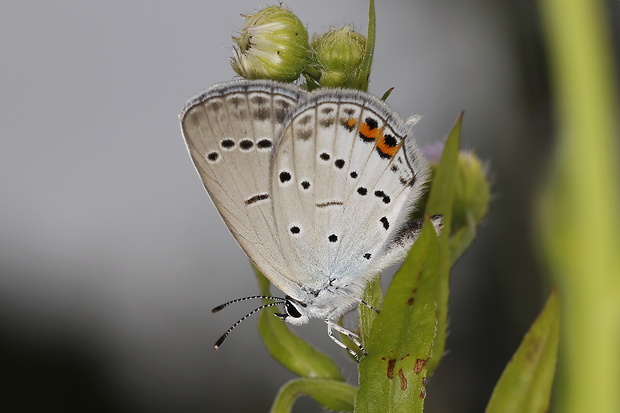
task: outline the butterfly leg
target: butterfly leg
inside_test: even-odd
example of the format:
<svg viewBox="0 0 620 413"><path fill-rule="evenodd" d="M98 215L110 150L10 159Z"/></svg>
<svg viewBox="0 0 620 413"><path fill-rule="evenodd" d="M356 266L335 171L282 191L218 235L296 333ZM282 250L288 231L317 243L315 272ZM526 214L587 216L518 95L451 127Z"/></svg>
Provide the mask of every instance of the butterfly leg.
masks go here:
<svg viewBox="0 0 620 413"><path fill-rule="evenodd" d="M328 335L335 343L348 352L359 362L359 355L351 349L345 344L340 341L333 333L332 329L344 335L350 339L361 351L364 355L368 355L361 343L360 337L356 334L344 328L338 324L328 320L326 321L328 328Z"/></svg>

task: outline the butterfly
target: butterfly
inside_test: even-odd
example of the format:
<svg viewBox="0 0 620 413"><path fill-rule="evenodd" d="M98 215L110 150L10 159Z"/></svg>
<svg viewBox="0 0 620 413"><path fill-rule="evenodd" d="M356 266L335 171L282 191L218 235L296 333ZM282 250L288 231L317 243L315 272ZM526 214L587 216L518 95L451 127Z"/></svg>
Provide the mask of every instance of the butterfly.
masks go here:
<svg viewBox="0 0 620 413"><path fill-rule="evenodd" d="M275 315L294 325L304 324L313 317L326 321L329 335L338 345L357 355L333 335L333 330L345 334L364 352L359 336L337 324L341 316L363 302L362 298L365 286L385 268L403 260L421 230L421 221L410 221L409 216L422 194L429 175L429 165L414 142L410 126L386 103L365 92L343 89L323 89L307 92L293 85L264 80L235 80L213 86L191 99L180 114L182 132L191 158L209 195L233 236L253 263L286 297L247 297L231 301L213 309L218 311L232 303L253 298L269 298L277 301L258 308L234 324L215 344L214 349L218 348L233 328L250 315L267 306L284 305L285 313ZM434 216L431 220L437 231L441 226L441 216Z"/></svg>

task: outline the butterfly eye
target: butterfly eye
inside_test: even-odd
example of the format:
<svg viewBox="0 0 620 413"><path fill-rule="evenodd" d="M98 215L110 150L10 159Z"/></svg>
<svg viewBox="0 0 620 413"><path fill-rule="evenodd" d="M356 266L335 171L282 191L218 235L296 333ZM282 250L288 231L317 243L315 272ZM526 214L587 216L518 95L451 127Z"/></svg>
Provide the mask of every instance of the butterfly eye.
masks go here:
<svg viewBox="0 0 620 413"><path fill-rule="evenodd" d="M285 309L288 315L294 318L298 318L302 317L302 315L296 307L291 301L287 301L285 305Z"/></svg>

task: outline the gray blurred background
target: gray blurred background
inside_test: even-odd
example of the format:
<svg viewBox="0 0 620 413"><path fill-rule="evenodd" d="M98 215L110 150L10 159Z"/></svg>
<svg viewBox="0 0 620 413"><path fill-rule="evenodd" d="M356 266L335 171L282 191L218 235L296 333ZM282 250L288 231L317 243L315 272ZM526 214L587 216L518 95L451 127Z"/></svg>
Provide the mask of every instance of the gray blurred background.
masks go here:
<svg viewBox="0 0 620 413"><path fill-rule="evenodd" d="M188 97L212 84L232 79L230 39L244 24L239 15L269 4L252 0L219 2L205 0L174 2L132 1L65 1L11 2L0 7L0 372L4 379L2 403L16 411L155 412L267 411L280 385L294 376L269 357L257 333L255 317L238 328L218 353L211 350L214 341L254 304L239 305L212 316L209 309L226 300L258 292L248 261L221 221L195 173L181 138L177 115ZM453 270L448 354L428 385L427 412L480 412L484 408L494 384L550 290L536 255L535 198L553 144L550 100L544 50L535 2L523 1L377 0L377 45L370 89L377 96L394 85L389 101L402 115L423 114L415 133L422 146L443 140L460 111L465 110L463 145L487 161L493 185L493 204L474 244ZM368 7L366 0L289 0L285 3L316 33L349 22L365 34ZM326 337L324 324L318 321L295 330L337 359L352 382L356 381L355 365ZM296 413L321 411L313 401L302 398L295 407ZM610 1L609 9L617 30L618 2Z"/></svg>

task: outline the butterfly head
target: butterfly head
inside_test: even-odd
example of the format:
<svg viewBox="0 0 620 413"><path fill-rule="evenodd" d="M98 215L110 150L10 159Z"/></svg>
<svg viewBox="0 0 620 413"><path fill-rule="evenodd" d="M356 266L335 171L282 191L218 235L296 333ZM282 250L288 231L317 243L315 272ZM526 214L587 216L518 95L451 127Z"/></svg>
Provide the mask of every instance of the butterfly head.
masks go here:
<svg viewBox="0 0 620 413"><path fill-rule="evenodd" d="M276 313L275 316L291 324L296 325L301 325L307 323L309 320L308 309L307 304L294 299L290 296L286 296L284 306L286 313Z"/></svg>

